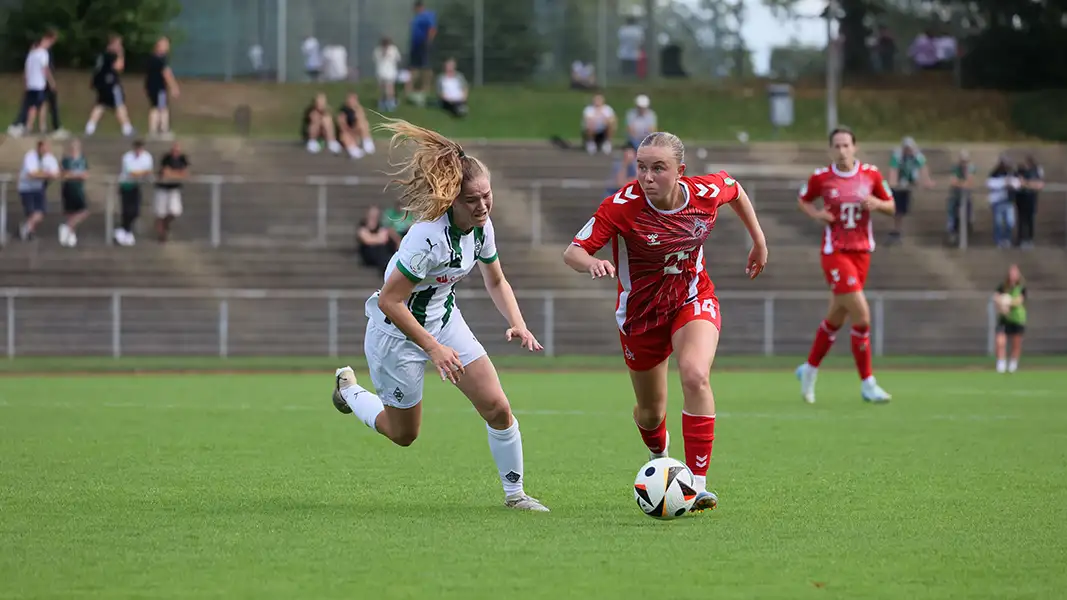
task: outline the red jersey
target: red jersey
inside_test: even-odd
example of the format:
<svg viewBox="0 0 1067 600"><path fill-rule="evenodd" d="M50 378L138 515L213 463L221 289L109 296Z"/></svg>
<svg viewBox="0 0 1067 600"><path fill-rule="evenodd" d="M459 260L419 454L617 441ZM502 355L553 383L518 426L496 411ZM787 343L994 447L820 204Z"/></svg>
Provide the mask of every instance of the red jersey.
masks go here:
<svg viewBox="0 0 1067 600"><path fill-rule="evenodd" d="M738 184L723 171L717 174L681 178L679 183L685 196L681 208L670 211L658 210L646 197L636 180L625 185L614 195L604 199L595 214L571 242L593 255L611 241L618 280L616 320L620 331L627 335L637 335L670 322L683 305L715 289L705 269L703 245L716 221L718 208L738 197Z"/></svg>
<svg viewBox="0 0 1067 600"><path fill-rule="evenodd" d="M893 200L892 192L876 166L857 162L852 171L843 173L834 165L817 169L800 191L799 200L810 203L821 197L824 206L834 217L834 222L826 226L822 251L826 255L838 252L873 252L875 245L871 215L863 206L862 201L872 195L882 200Z"/></svg>

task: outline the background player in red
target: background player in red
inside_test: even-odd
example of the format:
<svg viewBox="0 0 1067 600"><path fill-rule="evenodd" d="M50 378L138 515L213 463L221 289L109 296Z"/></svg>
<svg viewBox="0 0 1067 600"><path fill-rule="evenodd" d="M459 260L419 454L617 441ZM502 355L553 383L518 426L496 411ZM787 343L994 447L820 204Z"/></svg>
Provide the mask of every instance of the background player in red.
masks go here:
<svg viewBox="0 0 1067 600"><path fill-rule="evenodd" d="M829 311L818 329L808 360L796 370L803 399L810 404L815 402L815 386L819 365L832 346L836 333L847 319L852 322L851 348L861 380L861 396L865 401L878 403L890 401L891 396L878 385L873 375L870 339L870 310L863 290L867 278L871 254L875 247L871 214L876 211L892 216L895 210L892 194L888 184L875 166L857 161L855 135L847 128L837 128L830 135L832 165L815 170L799 194L799 208L813 219L825 224L821 264L832 294ZM816 199L822 199L822 208L815 206Z"/></svg>
<svg viewBox="0 0 1067 600"><path fill-rule="evenodd" d="M754 244L745 267L750 279L760 275L767 262L767 244L750 200L739 184L724 172L696 177L685 177L684 146L675 135L659 131L643 139L637 153L638 179L625 185L614 195L606 198L563 255L566 263L576 271L589 273L594 278L619 276L616 318L624 354L636 396L634 418L652 458L667 456L669 441L666 425L668 358L676 348L684 399L682 423L686 463L694 474L698 490L692 511L716 508L718 497L706 489L706 478L714 439L715 403L708 376L717 348L721 318L713 284L705 271L703 245L715 223L719 207L728 203L746 226ZM613 260L599 260L593 255L611 241Z"/></svg>

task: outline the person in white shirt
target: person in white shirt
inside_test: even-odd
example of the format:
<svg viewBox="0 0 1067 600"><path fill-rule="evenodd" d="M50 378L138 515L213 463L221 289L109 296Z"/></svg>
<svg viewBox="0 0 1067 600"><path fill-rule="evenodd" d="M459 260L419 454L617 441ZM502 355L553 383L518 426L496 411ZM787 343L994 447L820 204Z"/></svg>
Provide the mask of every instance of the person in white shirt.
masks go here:
<svg viewBox="0 0 1067 600"><path fill-rule="evenodd" d="M635 102L635 108L630 109L627 113L626 120L628 135L630 143L634 148L639 147L646 136L658 130L657 115L650 107L650 98L643 94L636 97Z"/></svg>
<svg viewBox="0 0 1067 600"><path fill-rule="evenodd" d="M49 142L43 138L37 144L34 150L29 151L24 157L19 175L18 188L26 218L19 230L20 238L25 241L33 238L36 228L43 219L46 207L45 187L48 181L58 179L60 171L58 162L50 150Z"/></svg>
<svg viewBox="0 0 1067 600"><path fill-rule="evenodd" d="M119 179L119 188L121 204L121 227L113 233L115 242L123 246L131 246L135 244L135 237L133 233L135 221L139 217L142 198L141 184L148 180L152 176L154 169L154 161L151 155L144 148L144 142L140 140L134 140L132 151L123 154Z"/></svg>
<svg viewBox="0 0 1067 600"><path fill-rule="evenodd" d="M582 134L588 153L593 154L600 150L609 155L612 149L612 138L617 126L617 120L614 110L606 103L603 95L598 94L593 97L592 103L583 110L582 125Z"/></svg>
<svg viewBox="0 0 1067 600"><path fill-rule="evenodd" d="M323 59L319 41L314 36L310 35L302 42L301 51L304 56L305 68L306 73L311 81L316 82L319 80L323 66Z"/></svg>
<svg viewBox="0 0 1067 600"><path fill-rule="evenodd" d="M441 107L455 118L462 118L468 114L468 107L467 102L469 89L465 77L456 69L456 60L449 58L444 65L444 71L438 78L438 94Z"/></svg>
<svg viewBox="0 0 1067 600"><path fill-rule="evenodd" d="M396 93L396 85L399 74L399 64L402 59L398 48L389 37L383 37L374 51L374 59L379 90L379 99L378 104L379 110L390 112L395 111L397 106Z"/></svg>
<svg viewBox="0 0 1067 600"><path fill-rule="evenodd" d="M26 57L24 70L25 88L25 93L23 101L23 108L17 121L9 130L10 134L17 137L27 131L32 132L38 117L40 117L40 128L43 132L45 128L45 116L43 108L49 99L50 91L54 92L56 87L51 68L49 51L56 39L56 35L53 31L49 31L32 47ZM52 124L58 129L58 123ZM55 115L52 121L56 121Z"/></svg>
<svg viewBox="0 0 1067 600"><path fill-rule="evenodd" d="M644 30L638 23L636 17L627 17L625 24L618 31L618 37L617 56L620 62L620 68L623 76L632 77L637 75L637 68L644 42Z"/></svg>
<svg viewBox="0 0 1067 600"><path fill-rule="evenodd" d="M585 63L580 60L575 60L571 66L571 71L570 80L572 89L590 90L595 89L596 85L595 66L591 63Z"/></svg>

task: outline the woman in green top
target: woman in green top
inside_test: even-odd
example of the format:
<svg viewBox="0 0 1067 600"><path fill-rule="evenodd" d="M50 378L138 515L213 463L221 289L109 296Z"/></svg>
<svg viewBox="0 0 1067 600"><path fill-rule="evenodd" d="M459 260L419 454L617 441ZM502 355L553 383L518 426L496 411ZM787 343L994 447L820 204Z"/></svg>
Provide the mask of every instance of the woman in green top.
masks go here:
<svg viewBox="0 0 1067 600"><path fill-rule="evenodd" d="M82 152L80 140L74 139L67 147L61 161L62 184L61 191L63 209L65 217L65 222L59 226L59 242L66 247L73 247L77 245L76 228L88 216L87 203L85 193L85 181L88 175L88 164Z"/></svg>
<svg viewBox="0 0 1067 600"><path fill-rule="evenodd" d="M999 313L996 330L997 372L1002 373L1007 372L1014 373L1018 367L1027 317L1025 303L1027 294L1024 279L1017 264L1012 264L1009 268L1006 279L998 286L994 301ZM1012 345L1010 361L1006 360L1008 341Z"/></svg>

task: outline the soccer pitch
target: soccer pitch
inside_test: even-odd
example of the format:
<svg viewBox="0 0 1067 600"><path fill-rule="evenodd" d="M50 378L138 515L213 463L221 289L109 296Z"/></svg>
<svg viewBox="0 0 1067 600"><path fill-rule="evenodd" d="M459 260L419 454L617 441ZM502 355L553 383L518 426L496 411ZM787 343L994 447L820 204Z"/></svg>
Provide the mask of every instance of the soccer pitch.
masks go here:
<svg viewBox="0 0 1067 600"><path fill-rule="evenodd" d="M331 374L70 375L0 376L0 597L9 598L609 598L690 596L700 598L1055 598L1067 587L1067 372L1041 369L1006 376L984 371L882 371L880 381L895 397L888 406L861 403L855 374L845 369L821 373L818 405L802 404L790 369L778 371L712 372L719 416L709 481L721 498L720 510L664 523L643 516L633 500L632 480L647 456L631 419L632 394L625 372L503 372L502 378L522 426L528 491L553 509L548 515L505 510L483 423L456 390L439 381L428 381L422 436L411 448L399 448L331 407ZM673 374L669 418L676 456L681 457L680 390Z"/></svg>

